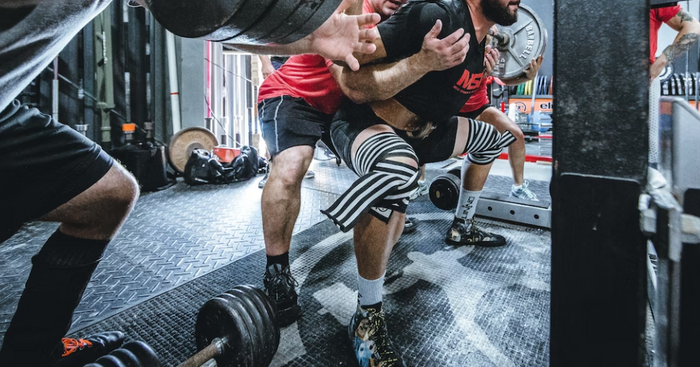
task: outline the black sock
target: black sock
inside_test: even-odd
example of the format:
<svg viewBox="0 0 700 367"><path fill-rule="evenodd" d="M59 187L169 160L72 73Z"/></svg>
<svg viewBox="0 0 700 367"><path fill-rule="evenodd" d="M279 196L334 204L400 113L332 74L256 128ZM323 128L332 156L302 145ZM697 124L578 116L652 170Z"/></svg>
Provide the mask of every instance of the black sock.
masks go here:
<svg viewBox="0 0 700 367"><path fill-rule="evenodd" d="M284 268L288 266L289 266L289 252L282 253L284 254L273 256L267 255L267 263L266 267L268 267L273 264L281 264L283 269Z"/></svg>
<svg viewBox="0 0 700 367"><path fill-rule="evenodd" d="M38 254L32 258L33 266L11 323L5 335L0 355L0 365L5 366L25 365L40 366L51 366L63 353L62 339L71 326L73 312L77 306L88 283L109 241L82 239L66 235L57 230L47 241Z"/></svg>

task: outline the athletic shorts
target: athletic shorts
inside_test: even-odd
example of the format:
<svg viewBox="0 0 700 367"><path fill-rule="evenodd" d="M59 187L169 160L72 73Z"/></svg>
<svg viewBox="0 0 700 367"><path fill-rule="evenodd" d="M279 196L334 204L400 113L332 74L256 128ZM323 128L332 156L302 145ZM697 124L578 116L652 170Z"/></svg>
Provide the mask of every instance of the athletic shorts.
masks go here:
<svg viewBox="0 0 700 367"><path fill-rule="evenodd" d="M80 134L68 126L55 121L48 115L40 113L37 109L19 105L19 101L15 100L4 110L0 112L0 208L0 243L8 238L25 222L36 219L69 201L93 185L107 173L113 164L113 159L102 150L99 145Z"/></svg>
<svg viewBox="0 0 700 367"><path fill-rule="evenodd" d="M329 127L333 116L322 112L309 105L304 99L284 95L263 100L259 105L258 110L263 138L272 157L289 148L296 146L308 146L315 147L318 140L323 139L327 144L330 142Z"/></svg>
<svg viewBox="0 0 700 367"><path fill-rule="evenodd" d="M351 153L352 145L356 137L367 128L374 125L389 125L383 120L376 116L368 104L358 105L346 99L341 106L331 125L331 138L336 149L345 163L352 168ZM456 141L458 122L458 117L453 117L448 120L437 124L436 128L424 139L410 137L406 131L392 128L397 135L412 146L419 159L419 165L447 160L452 156Z"/></svg>
<svg viewBox="0 0 700 367"><path fill-rule="evenodd" d="M488 108L493 106L489 104L484 104L484 105L475 110L468 112L462 112L460 111L457 115L457 116L474 119L476 120L478 116L479 116Z"/></svg>

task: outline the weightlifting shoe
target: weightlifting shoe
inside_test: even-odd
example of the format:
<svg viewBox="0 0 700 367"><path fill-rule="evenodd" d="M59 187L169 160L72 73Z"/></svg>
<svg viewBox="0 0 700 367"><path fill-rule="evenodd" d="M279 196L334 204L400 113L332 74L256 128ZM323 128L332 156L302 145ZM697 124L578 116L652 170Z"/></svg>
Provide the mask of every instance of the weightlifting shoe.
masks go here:
<svg viewBox="0 0 700 367"><path fill-rule="evenodd" d="M526 180L520 188L516 188L514 184L511 189L510 196L522 199L534 201L539 201L534 193L528 188L530 182Z"/></svg>
<svg viewBox="0 0 700 367"><path fill-rule="evenodd" d="M264 279L265 292L275 308L276 315L280 326L286 326L294 322L301 313L301 308L298 302L298 297L295 288L298 284L291 274L291 271L289 266L283 268L281 264L271 264L267 268Z"/></svg>
<svg viewBox="0 0 700 367"><path fill-rule="evenodd" d="M363 308L362 306L358 305L357 309L350 322L348 328L349 336L358 365L362 367L369 366L394 367L403 367L404 365L402 360L390 342L386 325L384 312L370 307Z"/></svg>
<svg viewBox="0 0 700 367"><path fill-rule="evenodd" d="M478 228L472 219L466 219L454 218L451 228L448 231L446 238L446 242L451 245L455 246L470 245L486 247L493 247L504 246L506 243L505 238L502 236L484 231Z"/></svg>
<svg viewBox="0 0 700 367"><path fill-rule="evenodd" d="M125 339L125 335L121 332L117 331L109 331L91 335L84 338L77 339L71 338L63 338L62 341L64 347L64 351L62 355L53 367L70 367L83 366L92 362L118 348L122 345Z"/></svg>

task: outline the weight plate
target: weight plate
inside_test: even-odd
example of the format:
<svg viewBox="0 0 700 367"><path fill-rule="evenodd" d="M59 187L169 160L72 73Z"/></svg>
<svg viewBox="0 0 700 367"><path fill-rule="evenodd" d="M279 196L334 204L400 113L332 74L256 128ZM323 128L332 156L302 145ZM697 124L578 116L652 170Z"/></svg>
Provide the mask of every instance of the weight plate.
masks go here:
<svg viewBox="0 0 700 367"><path fill-rule="evenodd" d="M155 367L160 367L161 364L157 355L153 349L147 344L141 341L133 341L125 344L120 348L129 351L134 354L141 363L142 366Z"/></svg>
<svg viewBox="0 0 700 367"><path fill-rule="evenodd" d="M185 166L191 154L194 149L203 149L210 152L218 145L218 141L212 132L204 128L198 127L190 127L180 131L173 136L168 147L168 160L175 171L181 174L184 173Z"/></svg>
<svg viewBox="0 0 700 367"><path fill-rule="evenodd" d="M261 16L270 9L271 6L277 6L277 0L244 0L244 4L234 13L230 13L229 19L219 28L205 38L214 41L227 41L235 43L252 44L257 43L248 37L246 30L258 22Z"/></svg>
<svg viewBox="0 0 700 367"><path fill-rule="evenodd" d="M661 83L663 83L667 81L673 74L674 70L673 64L672 63L668 63L664 68L661 73L658 77Z"/></svg>
<svg viewBox="0 0 700 367"><path fill-rule="evenodd" d="M492 39L500 53L500 57L499 62L494 70L493 75L499 78L505 82L522 76L528 67L531 60L543 54L545 50L547 36L547 32L544 24L532 9L525 5L520 4L517 22L509 26L498 26L498 33L505 36L505 42L498 41L494 36Z"/></svg>
<svg viewBox="0 0 700 367"><path fill-rule="evenodd" d="M269 349L264 342L265 325L261 314L253 304L250 296L235 288L219 296L227 299L233 307L240 310L242 318L246 323L247 328L250 332L251 345L252 349L253 365L258 366L268 366L272 358L267 351Z"/></svg>
<svg viewBox="0 0 700 367"><path fill-rule="evenodd" d="M253 366L251 362L252 343L250 337L250 332L241 316L240 311L233 307L228 300L219 295L206 302L199 311L196 321L195 328L195 337L198 350L201 350L210 344L216 338L226 337L225 350L222 356L216 358L217 365L222 367L245 366Z"/></svg>
<svg viewBox="0 0 700 367"><path fill-rule="evenodd" d="M304 2L300 7L300 11L304 6L308 6L313 13L306 21L302 22L300 27L296 29L291 33L283 37L279 38L277 42L283 44L291 43L300 39L310 34L321 26L335 11L340 4L342 0L309 0Z"/></svg>
<svg viewBox="0 0 700 367"><path fill-rule="evenodd" d="M127 367L119 358L110 354L101 357L96 360L95 363L102 367ZM132 366L127 366L130 367Z"/></svg>
<svg viewBox="0 0 700 367"><path fill-rule="evenodd" d="M145 366L138 358L134 353L126 349L120 348L108 353L111 355L118 358L121 362L124 367L138 367Z"/></svg>
<svg viewBox="0 0 700 367"><path fill-rule="evenodd" d="M229 19L244 6L250 6L245 3L252 3L256 0L200 1L181 1L159 0L146 0L147 6L154 17L160 24L174 34L184 37L191 38L206 37L226 25Z"/></svg>
<svg viewBox="0 0 700 367"><path fill-rule="evenodd" d="M429 196L432 203L438 208L444 210L454 210L458 204L461 184L461 169L457 168L436 177L432 182L429 188Z"/></svg>
<svg viewBox="0 0 700 367"><path fill-rule="evenodd" d="M294 20L292 17L299 10L306 8L301 6L303 0L280 0L271 6L268 11L261 16L258 21L245 31L245 36L259 43L276 43L277 41L273 36L278 29L281 32L289 32L294 29L296 29L302 24L293 24ZM300 14L299 14L297 22L304 16ZM286 36L288 33L284 33Z"/></svg>
<svg viewBox="0 0 700 367"><path fill-rule="evenodd" d="M255 306L257 310L256 312L261 315L261 321L263 321L264 329L263 338L264 336L264 344L267 348L267 355L273 358L279 346L280 336L280 329L277 323L273 306L263 291L250 285L240 285L235 288L247 294L248 296Z"/></svg>

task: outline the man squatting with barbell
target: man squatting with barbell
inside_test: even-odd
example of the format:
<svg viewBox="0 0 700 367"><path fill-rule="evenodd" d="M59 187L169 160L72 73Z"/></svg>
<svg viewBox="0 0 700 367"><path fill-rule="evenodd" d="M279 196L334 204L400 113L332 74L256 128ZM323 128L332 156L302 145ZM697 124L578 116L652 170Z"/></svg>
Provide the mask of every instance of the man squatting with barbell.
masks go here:
<svg viewBox="0 0 700 367"><path fill-rule="evenodd" d="M103 151L99 145L34 108L23 106L14 98L42 71L83 27L109 5L112 0L5 0L0 5L0 178L0 244L9 238L26 222L33 220L59 222L60 226L32 259L32 268L15 313L4 338L0 356L0 366L82 366L120 346L125 337L121 332L104 332L81 339L64 338L71 325L73 312L106 248L130 213L139 194L138 184L130 173ZM287 45L269 45L260 48L260 52L279 54L302 53L319 53L329 58L345 60L356 69L359 65L351 52L373 52L374 45L363 42L374 38L376 32L359 27L379 22L379 15L348 16L342 13L353 1L345 0L334 14L317 30L300 41Z"/></svg>
<svg viewBox="0 0 700 367"><path fill-rule="evenodd" d="M343 102L331 125L332 141L341 158L359 177L324 213L344 231L354 230L353 240L358 269L358 306L347 328L360 365L404 366L400 356L389 340L382 304L383 282L389 256L402 231L409 194L415 189L419 173L418 165L441 161L468 152L475 171L481 171L479 177L486 177L491 163L515 138L510 131L499 132L495 127L480 121L455 116L478 87L484 72L487 33L494 24L511 25L517 20L518 0L418 0L409 2L390 18L378 25L377 51L372 55L358 56L360 63L379 62L388 70L394 70L393 63L401 63L422 49L428 32L439 19L442 25L438 38L442 38L462 28L470 45L464 62L445 70L429 72L416 81L403 74L404 78L392 79L399 93L367 99ZM469 243L487 245L505 240L501 237L481 230L473 224L461 234L473 240ZM470 191L481 191L484 181L467 177L464 187ZM353 73L344 68L337 77L341 85L353 85ZM367 77L376 77L376 72Z"/></svg>

